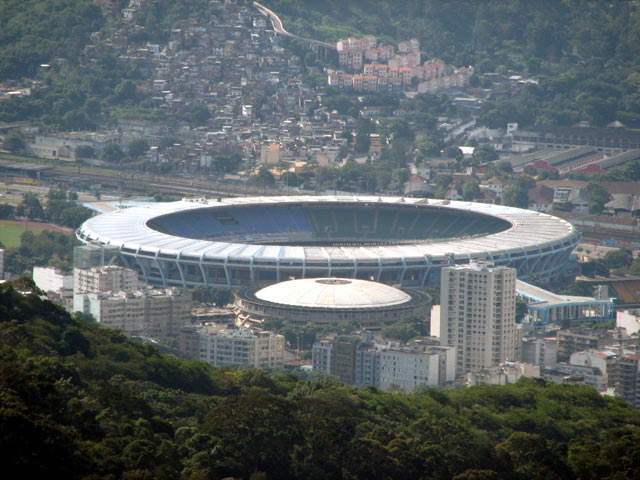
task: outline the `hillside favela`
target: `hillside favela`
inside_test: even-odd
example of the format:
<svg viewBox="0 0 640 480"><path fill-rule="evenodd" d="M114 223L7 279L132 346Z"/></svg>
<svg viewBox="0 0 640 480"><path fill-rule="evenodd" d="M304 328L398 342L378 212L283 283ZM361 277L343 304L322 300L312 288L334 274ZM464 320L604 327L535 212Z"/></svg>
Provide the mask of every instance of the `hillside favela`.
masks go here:
<svg viewBox="0 0 640 480"><path fill-rule="evenodd" d="M633 0L92 0L4 0L0 2L0 445L6 478L92 480L304 480L638 480L640 474L640 2Z"/></svg>

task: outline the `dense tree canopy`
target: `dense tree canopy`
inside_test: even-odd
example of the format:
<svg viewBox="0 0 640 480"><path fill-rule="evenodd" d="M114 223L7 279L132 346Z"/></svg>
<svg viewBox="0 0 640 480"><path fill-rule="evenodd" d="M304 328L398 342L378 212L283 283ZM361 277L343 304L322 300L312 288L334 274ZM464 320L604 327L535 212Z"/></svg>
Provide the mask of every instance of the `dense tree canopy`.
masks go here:
<svg viewBox="0 0 640 480"><path fill-rule="evenodd" d="M160 354L152 347L133 342L117 332L74 317L37 295L21 295L8 283L0 286L0 395L1 446L9 472L19 468L25 477L52 475L68 478L264 478L287 479L332 478L499 479L532 478L593 479L597 478L636 479L640 474L640 414L620 400L602 396L588 386L556 385L539 380L522 380L515 385L473 387L449 393L428 389L409 395L380 392L373 388L353 389L328 378L302 382L291 375L272 375L253 370L229 371ZM28 279L18 281L21 292L34 287Z"/></svg>

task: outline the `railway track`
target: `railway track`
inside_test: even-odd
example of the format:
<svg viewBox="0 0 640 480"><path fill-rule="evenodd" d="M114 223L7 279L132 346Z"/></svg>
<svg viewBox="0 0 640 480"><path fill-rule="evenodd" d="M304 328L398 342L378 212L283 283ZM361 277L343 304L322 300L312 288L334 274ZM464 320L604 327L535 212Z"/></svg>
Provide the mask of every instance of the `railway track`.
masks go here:
<svg viewBox="0 0 640 480"><path fill-rule="evenodd" d="M157 191L190 195L202 195L210 196L214 195L235 196L258 195L280 195L287 194L283 190L252 185L224 183L220 182L184 179L185 180L125 172L120 175L116 172L109 174L82 171L71 174L55 169L45 177L49 177L53 180L70 177L88 181L110 187L114 190L120 189L124 191L142 192Z"/></svg>

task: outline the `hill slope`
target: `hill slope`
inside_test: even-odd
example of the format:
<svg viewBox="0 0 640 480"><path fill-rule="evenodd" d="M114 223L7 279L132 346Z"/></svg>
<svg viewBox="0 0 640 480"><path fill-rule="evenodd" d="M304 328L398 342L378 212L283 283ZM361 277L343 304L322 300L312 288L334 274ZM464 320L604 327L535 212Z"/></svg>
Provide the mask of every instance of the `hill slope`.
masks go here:
<svg viewBox="0 0 640 480"><path fill-rule="evenodd" d="M68 478L218 478L226 476L268 478L615 478L640 477L640 414L616 399L602 397L589 387L552 385L531 380L504 387L471 388L451 393L429 390L411 396L383 393L369 388L356 390L330 380L302 382L287 374L271 377L260 371L223 371L195 361L183 361L157 353L153 348L133 343L117 332L79 321L53 304L34 295L21 295L9 284L0 285L0 448L11 472L19 469L22 475L58 474Z"/></svg>

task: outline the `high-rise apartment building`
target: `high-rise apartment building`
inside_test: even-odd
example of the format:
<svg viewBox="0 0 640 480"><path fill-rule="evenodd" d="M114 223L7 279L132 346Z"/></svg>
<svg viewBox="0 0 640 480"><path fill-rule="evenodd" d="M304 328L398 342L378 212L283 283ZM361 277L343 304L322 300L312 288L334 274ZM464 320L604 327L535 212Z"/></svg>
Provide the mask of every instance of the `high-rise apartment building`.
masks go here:
<svg viewBox="0 0 640 480"><path fill-rule="evenodd" d="M105 265L84 269L74 268L74 278L73 282L74 294L100 293L104 292L113 291L132 292L139 289L138 273L134 270L114 265Z"/></svg>
<svg viewBox="0 0 640 480"><path fill-rule="evenodd" d="M441 313L440 332L441 344L456 347L456 370L459 375L499 365L507 361L513 361L515 354L515 291L516 269L477 262L466 265L442 268L441 281Z"/></svg>
<svg viewBox="0 0 640 480"><path fill-rule="evenodd" d="M208 325L197 331L199 350L199 359L216 366L246 365L255 368L270 369L284 367L284 349L285 341L284 336L266 331L255 331L247 329L220 330Z"/></svg>
<svg viewBox="0 0 640 480"><path fill-rule="evenodd" d="M636 409L640 409L640 356L632 354L621 354L611 356L606 360L607 364L606 370L608 378L608 384L610 388L613 388L615 396L624 399Z"/></svg>
<svg viewBox="0 0 640 480"><path fill-rule="evenodd" d="M174 289L140 290L133 292L112 291L107 293L87 293L74 295L74 310L92 314L98 323L125 331L131 334L157 338L176 336L185 325L189 325L191 321L191 312L192 296Z"/></svg>

